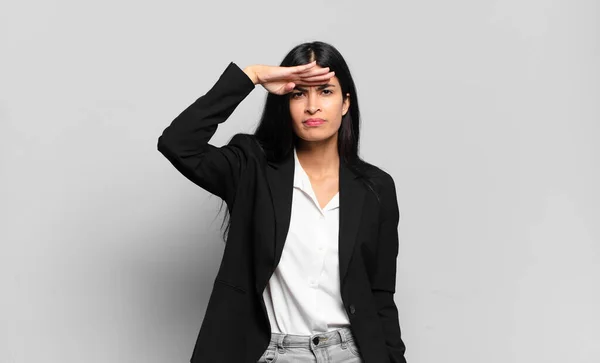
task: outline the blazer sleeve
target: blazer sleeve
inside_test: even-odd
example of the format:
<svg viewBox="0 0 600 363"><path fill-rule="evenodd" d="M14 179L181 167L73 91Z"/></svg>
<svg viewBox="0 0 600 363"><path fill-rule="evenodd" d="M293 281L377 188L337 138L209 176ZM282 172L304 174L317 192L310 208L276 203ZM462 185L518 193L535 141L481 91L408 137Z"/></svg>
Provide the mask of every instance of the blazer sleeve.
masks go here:
<svg viewBox="0 0 600 363"><path fill-rule="evenodd" d="M377 257L378 263L372 285L372 291L385 337L391 363L407 363L404 354L406 349L401 337L397 307L394 300L396 282L397 260L399 245L398 229L399 219L399 211L394 180L389 174L385 174L380 196L380 203L381 209L380 213L379 234Z"/></svg>
<svg viewBox="0 0 600 363"><path fill-rule="evenodd" d="M172 164L175 168L191 181L209 192L222 198L231 207L240 177L248 159L247 148L244 148L244 134L235 134L227 145L219 147L209 144L209 141L216 131L219 124L225 121L246 96L255 88L254 83L235 63L231 62L210 90L198 99L177 116L158 138L157 148Z"/></svg>

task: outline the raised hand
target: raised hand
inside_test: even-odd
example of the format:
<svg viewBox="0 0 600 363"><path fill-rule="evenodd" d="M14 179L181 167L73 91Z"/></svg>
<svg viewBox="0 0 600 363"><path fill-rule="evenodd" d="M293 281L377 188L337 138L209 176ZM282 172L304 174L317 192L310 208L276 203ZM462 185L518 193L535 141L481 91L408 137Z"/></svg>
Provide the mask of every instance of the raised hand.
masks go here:
<svg viewBox="0 0 600 363"><path fill-rule="evenodd" d="M268 92L279 95L283 95L292 91L296 85L313 86L326 83L330 78L334 76L335 72L329 72L329 67L321 68L316 66L316 61L307 64L289 67L262 65L252 65L245 68L244 71L255 84L261 84Z"/></svg>

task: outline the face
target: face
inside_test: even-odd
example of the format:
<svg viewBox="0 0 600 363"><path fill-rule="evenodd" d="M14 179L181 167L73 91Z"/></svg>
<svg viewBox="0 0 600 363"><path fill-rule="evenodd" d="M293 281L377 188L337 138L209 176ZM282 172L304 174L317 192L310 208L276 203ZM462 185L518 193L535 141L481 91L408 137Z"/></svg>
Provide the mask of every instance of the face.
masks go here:
<svg viewBox="0 0 600 363"><path fill-rule="evenodd" d="M346 114L349 108L350 102L349 94L344 97L337 77L334 76L321 85L315 86L306 86L301 84L297 84L295 89L289 93L290 102L289 103L294 133L301 139L305 141L321 141L331 139L337 141L337 133L342 121L342 116Z"/></svg>

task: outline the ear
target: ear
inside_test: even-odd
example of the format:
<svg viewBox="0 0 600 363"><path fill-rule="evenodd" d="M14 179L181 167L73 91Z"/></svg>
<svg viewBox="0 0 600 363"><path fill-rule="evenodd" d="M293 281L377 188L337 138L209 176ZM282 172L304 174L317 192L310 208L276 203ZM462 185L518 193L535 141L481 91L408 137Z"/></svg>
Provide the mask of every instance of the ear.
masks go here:
<svg viewBox="0 0 600 363"><path fill-rule="evenodd" d="M345 116L349 109L350 105L350 95L348 92L344 98L343 105L343 113L342 111L343 116Z"/></svg>

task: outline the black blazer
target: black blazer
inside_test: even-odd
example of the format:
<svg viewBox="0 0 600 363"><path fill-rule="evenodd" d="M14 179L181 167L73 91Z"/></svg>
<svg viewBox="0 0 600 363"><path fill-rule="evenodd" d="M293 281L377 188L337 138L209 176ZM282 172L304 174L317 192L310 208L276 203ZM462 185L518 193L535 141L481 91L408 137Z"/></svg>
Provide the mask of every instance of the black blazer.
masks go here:
<svg viewBox="0 0 600 363"><path fill-rule="evenodd" d="M231 62L211 89L177 116L158 139L158 150L187 178L202 188L224 200L230 212L230 227L224 252L191 359L192 363L226 362L237 363L255 363L268 347L271 330L262 294L281 257L290 221L292 200L294 167L293 152L282 162L269 161L253 135L240 133L233 136L227 145L218 147L208 144L219 124L225 121L239 104L256 86L235 63ZM401 337L397 308L394 301L398 247L398 231L399 213L394 181L388 173L371 165L376 186L372 191L344 163L340 162L339 187L339 260L341 295L359 349L366 363L406 362L404 357L405 347Z"/></svg>

